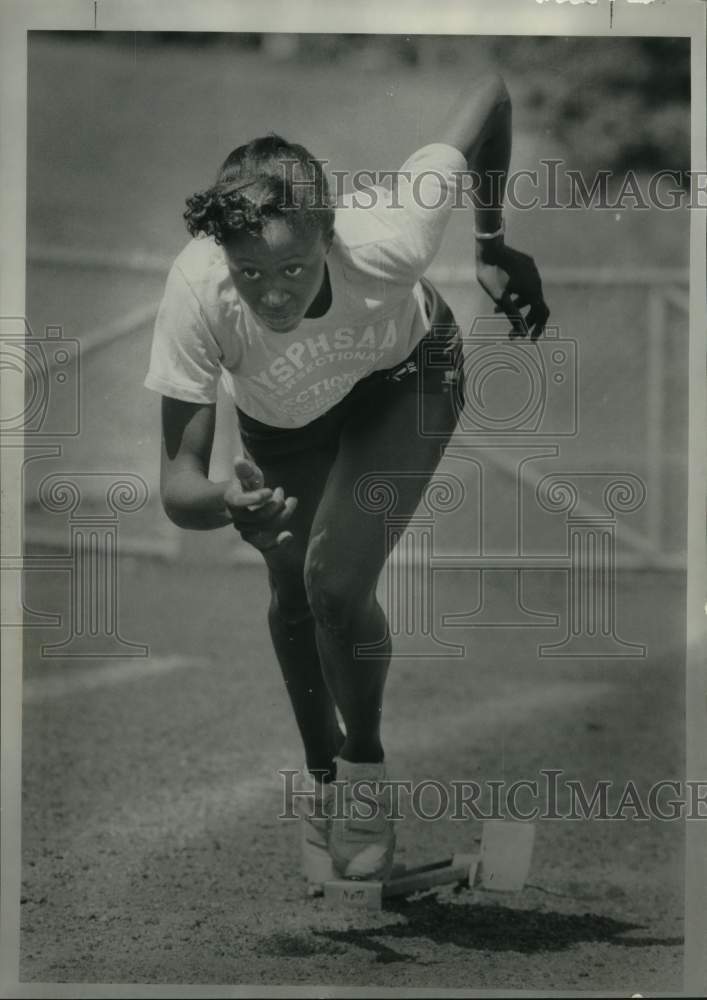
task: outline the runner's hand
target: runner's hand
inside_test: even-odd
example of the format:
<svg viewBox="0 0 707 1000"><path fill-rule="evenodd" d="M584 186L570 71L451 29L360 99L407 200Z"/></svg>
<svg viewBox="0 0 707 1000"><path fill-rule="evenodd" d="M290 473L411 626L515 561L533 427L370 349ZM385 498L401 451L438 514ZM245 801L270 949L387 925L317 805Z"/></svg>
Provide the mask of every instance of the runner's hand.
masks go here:
<svg viewBox="0 0 707 1000"><path fill-rule="evenodd" d="M297 500L293 497L285 498L282 488L271 489L264 486L264 478L260 469L253 463L244 458L236 458L234 465L234 479L224 494L224 501L233 521L234 526L245 540L262 552L277 548L288 543L293 537L292 532L282 529L296 508Z"/></svg>
<svg viewBox="0 0 707 1000"><path fill-rule="evenodd" d="M532 257L505 245L502 239L487 241L476 240L476 266L477 280L496 304L495 313L504 312L511 323L510 338L530 336L534 342L542 333L551 312L544 301L541 278ZM525 315L520 310L528 309Z"/></svg>

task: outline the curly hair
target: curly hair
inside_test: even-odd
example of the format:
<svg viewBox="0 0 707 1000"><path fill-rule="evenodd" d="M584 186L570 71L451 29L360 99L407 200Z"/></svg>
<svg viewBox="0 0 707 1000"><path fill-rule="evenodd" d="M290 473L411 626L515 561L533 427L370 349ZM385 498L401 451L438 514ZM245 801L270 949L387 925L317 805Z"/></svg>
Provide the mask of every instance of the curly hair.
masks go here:
<svg viewBox="0 0 707 1000"><path fill-rule="evenodd" d="M188 198L184 217L188 230L193 237L202 233L213 237L217 244L222 244L231 236L241 232L258 236L269 220L284 218L290 225L301 227L308 231L320 230L326 240L333 234L335 209L321 161L316 160L306 148L271 132L233 150L223 163L213 186Z"/></svg>

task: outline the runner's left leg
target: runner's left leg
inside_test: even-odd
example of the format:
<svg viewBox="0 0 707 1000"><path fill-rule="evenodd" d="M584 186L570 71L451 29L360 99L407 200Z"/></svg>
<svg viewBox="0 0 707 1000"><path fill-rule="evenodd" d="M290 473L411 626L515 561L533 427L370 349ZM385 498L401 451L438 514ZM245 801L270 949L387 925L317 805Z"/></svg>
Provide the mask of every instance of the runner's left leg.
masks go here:
<svg viewBox="0 0 707 1000"><path fill-rule="evenodd" d="M356 488L363 477L375 472L395 497L394 513L397 526L408 522L418 505L456 423L456 406L446 393L425 396L426 431L436 430L436 438L418 434L419 398L409 387L386 384L372 396L369 405L360 406L344 427L338 452L314 517L304 573L308 596L316 623L316 639L323 671L345 724L346 740L339 755L347 761L373 763L384 760L380 734L383 693L392 648L385 615L375 595L379 576L392 545L388 528L390 508L372 512L357 501ZM356 646L377 643L385 639L376 658L356 658Z"/></svg>

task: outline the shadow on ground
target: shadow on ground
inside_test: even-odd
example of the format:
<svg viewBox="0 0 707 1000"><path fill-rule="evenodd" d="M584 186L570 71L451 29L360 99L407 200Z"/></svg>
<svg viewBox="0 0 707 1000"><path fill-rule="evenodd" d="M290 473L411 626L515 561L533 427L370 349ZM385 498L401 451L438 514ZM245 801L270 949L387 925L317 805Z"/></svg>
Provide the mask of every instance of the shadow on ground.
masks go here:
<svg viewBox="0 0 707 1000"><path fill-rule="evenodd" d="M556 952L584 943L605 943L628 948L659 946L674 947L682 945L682 937L622 937L630 932L643 930L644 926L597 914L566 914L550 911L508 909L497 905L461 905L429 896L387 905L386 912L402 916L406 922L400 924L340 930L313 930L313 937L327 941L326 952L331 954L331 944L338 950L342 945L359 947L371 953L375 962L403 962L429 964L412 955L398 951L389 942L425 939L435 945L453 945L471 952L515 952L519 953ZM310 954L320 950L310 939L307 946L299 935L278 934L270 943L274 952L280 954L302 954L303 946Z"/></svg>

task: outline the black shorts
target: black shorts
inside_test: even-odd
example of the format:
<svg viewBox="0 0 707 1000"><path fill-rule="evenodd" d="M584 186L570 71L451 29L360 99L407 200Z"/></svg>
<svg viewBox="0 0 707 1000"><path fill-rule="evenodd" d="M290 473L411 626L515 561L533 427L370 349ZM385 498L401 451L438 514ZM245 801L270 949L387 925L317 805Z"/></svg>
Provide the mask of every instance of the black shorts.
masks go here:
<svg viewBox="0 0 707 1000"><path fill-rule="evenodd" d="M458 326L451 309L429 280L422 277L421 282L425 293L427 313L432 327L405 360L391 368L373 372L356 383L344 398L323 414L302 427L280 428L260 422L236 407L242 442L252 459L257 462L330 444L338 438L342 425L357 412L369 413L393 393L405 392L447 394L458 416L464 404L463 391L464 380L462 345Z"/></svg>

